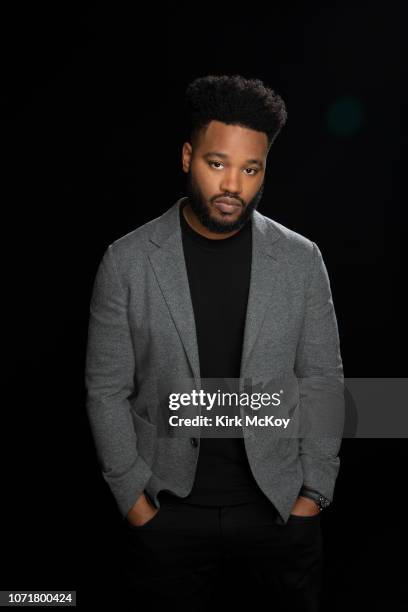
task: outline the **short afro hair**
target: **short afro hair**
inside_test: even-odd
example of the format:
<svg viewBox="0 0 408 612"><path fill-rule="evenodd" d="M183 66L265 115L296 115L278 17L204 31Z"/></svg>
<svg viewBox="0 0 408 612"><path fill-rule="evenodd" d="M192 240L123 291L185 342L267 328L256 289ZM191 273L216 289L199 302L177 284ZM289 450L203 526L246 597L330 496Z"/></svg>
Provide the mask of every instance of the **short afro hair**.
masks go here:
<svg viewBox="0 0 408 612"><path fill-rule="evenodd" d="M195 79L189 84L185 92L184 109L186 121L186 138L194 143L200 130L206 127L213 120L217 120L226 124L237 125L265 133L268 140L268 150L287 120L287 112L283 99L259 79L247 79L239 75L209 75Z"/></svg>

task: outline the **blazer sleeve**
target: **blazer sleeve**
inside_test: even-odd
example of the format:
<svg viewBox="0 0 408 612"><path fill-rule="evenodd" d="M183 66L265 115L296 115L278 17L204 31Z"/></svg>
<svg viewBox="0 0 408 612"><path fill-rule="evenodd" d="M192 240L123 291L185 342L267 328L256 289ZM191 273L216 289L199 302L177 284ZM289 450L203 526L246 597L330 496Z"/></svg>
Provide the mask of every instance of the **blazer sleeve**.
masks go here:
<svg viewBox="0 0 408 612"><path fill-rule="evenodd" d="M104 254L97 270L90 303L85 373L86 397L86 408L96 448L98 460L103 476L116 500L120 512L125 516L143 492L145 485L152 475L152 471L137 451L137 439L131 416L128 397L134 392L134 373L135 364L133 346L128 322L127 295L120 282L111 244Z"/></svg>
<svg viewBox="0 0 408 612"><path fill-rule="evenodd" d="M312 263L306 289L306 303L303 323L298 343L295 362L295 373L298 378L300 415L302 425L312 425L306 435L307 427L301 430L299 445L300 460L302 464L304 485L317 491L332 501L335 483L340 465L339 452L344 428L344 380L338 328L327 270L318 246L312 242L313 248Z"/></svg>

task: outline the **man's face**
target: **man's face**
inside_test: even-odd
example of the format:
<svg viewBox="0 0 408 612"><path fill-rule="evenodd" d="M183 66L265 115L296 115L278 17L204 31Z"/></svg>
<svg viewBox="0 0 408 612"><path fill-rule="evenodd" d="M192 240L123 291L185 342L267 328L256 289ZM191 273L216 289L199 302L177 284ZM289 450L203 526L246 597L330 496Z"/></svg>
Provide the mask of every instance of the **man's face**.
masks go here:
<svg viewBox="0 0 408 612"><path fill-rule="evenodd" d="M187 174L186 191L191 208L199 220L208 230L218 233L226 233L240 229L249 218L261 199L263 194L265 170L268 145L266 134L238 126L225 124L218 121L211 121L206 130L203 131L193 149L190 143L183 143L183 169ZM226 197L234 206L217 205L216 200Z"/></svg>

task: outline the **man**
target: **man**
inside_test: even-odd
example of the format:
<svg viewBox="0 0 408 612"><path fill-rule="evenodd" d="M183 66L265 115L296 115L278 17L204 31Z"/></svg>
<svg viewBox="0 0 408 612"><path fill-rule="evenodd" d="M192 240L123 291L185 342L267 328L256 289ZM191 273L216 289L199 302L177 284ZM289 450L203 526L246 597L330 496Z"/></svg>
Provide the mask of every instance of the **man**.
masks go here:
<svg viewBox="0 0 408 612"><path fill-rule="evenodd" d="M227 437L167 435L161 429L160 389L164 379L171 393L183 378L202 381L239 379L280 380L294 374L299 381L300 412L313 417L320 404L329 413L330 396L337 398L337 414L342 408L343 372L338 331L326 267L317 244L256 211L262 196L268 151L287 118L283 99L258 81L236 76L204 76L193 81L186 90L187 139L182 148L182 167L187 176L186 194L166 212L108 246L97 272L91 302L86 368L87 408L104 477L117 501L130 547L125 569L137 596L143 593L152 601L158 598L193 611L205 609L224 560L247 574L236 576L253 601L267 593L286 610L319 610L323 553L319 512L331 502L339 466L340 435L329 437L277 437L259 426L253 434Z"/></svg>

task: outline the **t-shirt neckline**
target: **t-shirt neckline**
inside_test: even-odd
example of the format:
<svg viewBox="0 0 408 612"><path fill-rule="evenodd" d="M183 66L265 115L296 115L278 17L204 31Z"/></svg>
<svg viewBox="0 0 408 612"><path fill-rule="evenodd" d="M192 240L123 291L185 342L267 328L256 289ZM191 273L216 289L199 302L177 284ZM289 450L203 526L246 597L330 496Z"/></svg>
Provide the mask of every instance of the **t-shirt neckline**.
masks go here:
<svg viewBox="0 0 408 612"><path fill-rule="evenodd" d="M192 228L184 216L183 209L187 202L180 206L179 211L181 226L185 233L191 237L195 242L203 248L209 251L219 251L230 247L244 239L251 226L251 219L248 219L247 221L241 229L230 237L221 239L213 239L202 235Z"/></svg>

